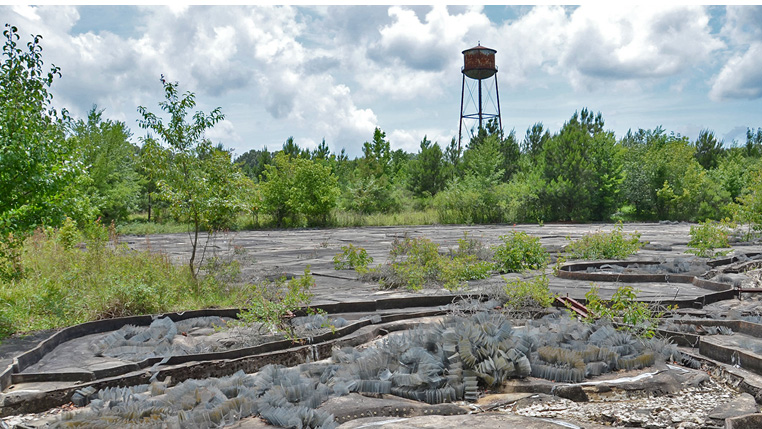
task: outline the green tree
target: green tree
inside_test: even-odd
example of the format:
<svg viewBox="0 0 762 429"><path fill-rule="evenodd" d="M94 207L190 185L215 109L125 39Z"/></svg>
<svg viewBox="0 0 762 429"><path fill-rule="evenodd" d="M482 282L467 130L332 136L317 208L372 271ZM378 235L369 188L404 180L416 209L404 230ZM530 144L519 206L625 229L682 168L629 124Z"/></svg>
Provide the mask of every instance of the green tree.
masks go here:
<svg viewBox="0 0 762 429"><path fill-rule="evenodd" d="M538 159L542 153L544 145L551 137L549 132L544 130L542 122L537 122L531 127L527 129L526 134L521 147L523 153L528 154L532 160Z"/></svg>
<svg viewBox="0 0 762 429"><path fill-rule="evenodd" d="M324 137L322 141L312 152L311 155L311 159L325 161L330 159L331 153L330 149L326 143Z"/></svg>
<svg viewBox="0 0 762 429"><path fill-rule="evenodd" d="M375 128L373 138L371 142L365 142L363 145L363 158L360 165L363 175L368 176L372 176L378 179L385 177L389 180L392 172L392 156L389 142L386 138L386 134L379 128Z"/></svg>
<svg viewBox="0 0 762 429"><path fill-rule="evenodd" d="M372 141L363 143L363 157L359 161L353 182L348 187L350 197L348 201L349 208L367 214L381 212L392 212L400 209L400 203L395 193L395 189L392 181L394 173L393 157L389 142L386 138L386 134L380 129L376 127Z"/></svg>
<svg viewBox="0 0 762 429"><path fill-rule="evenodd" d="M694 144L696 150L694 156L698 162L704 169L709 170L716 168L723 151L722 142L717 140L713 132L709 130L705 129L701 130Z"/></svg>
<svg viewBox="0 0 762 429"><path fill-rule="evenodd" d="M503 130L499 128L499 123L496 117L487 121L486 127L480 128L478 132L470 141L464 155L466 157L469 150L474 150L479 148L485 141L490 140L497 143L497 147L500 157L500 163L499 168L502 172L501 181L508 182L518 169L518 164L520 152L520 147L516 138L514 129L505 137Z"/></svg>
<svg viewBox="0 0 762 429"><path fill-rule="evenodd" d="M138 122L142 128L154 131L167 146L163 148L157 139L145 137L143 149L151 159L160 192L158 196L168 202L170 212L177 220L189 223L192 251L188 266L195 277L198 273L195 262L199 243L199 233L205 229L211 234L215 231L225 227L232 221L233 214L247 207L239 192L243 174L231 161L230 153L214 147L210 141L204 138L204 132L225 118L218 107L208 114L198 111L193 114L192 122L187 122L188 110L196 107L195 96L191 91L181 95L178 91L178 83L167 82L162 75L165 98L158 106L171 117L167 123L143 106L137 108L143 119Z"/></svg>
<svg viewBox="0 0 762 429"><path fill-rule="evenodd" d="M76 151L65 142L64 126L68 116L65 110L58 112L52 105L52 95L48 92L56 76L61 77L60 68L53 66L46 72L43 68L41 36L34 36L24 49L20 47L17 27L6 24L4 32L3 61L0 67L0 231L28 231L39 225L59 225L67 215L74 218L88 217L89 203L78 194L76 183L82 172L82 164Z"/></svg>
<svg viewBox="0 0 762 429"><path fill-rule="evenodd" d="M444 155L438 143L431 143L425 135L420 144L420 150L416 158L410 161L409 172L409 180L408 185L413 194L419 197L436 195L444 186L445 182L443 167L444 161Z"/></svg>
<svg viewBox="0 0 762 429"><path fill-rule="evenodd" d="M119 121L103 120L102 116L103 110L98 111L95 105L88 114L87 120L79 119L72 126L72 145L80 149L89 180L83 192L98 211L98 215L107 220L125 220L137 207L141 184L136 169L137 148L129 142L130 132L124 123Z"/></svg>
<svg viewBox="0 0 762 429"><path fill-rule="evenodd" d="M547 184L545 194L551 214L554 219L579 221L608 219L617 207L617 199L621 177L621 164L613 132L603 130L604 123L600 111L596 116L585 108L580 112L575 112L571 119L565 123L561 130L543 145L543 161L544 176Z"/></svg>
<svg viewBox="0 0 762 429"><path fill-rule="evenodd" d="M747 140L745 146L746 151L745 156L750 157L758 157L762 156L762 128L758 128L755 133L752 128L747 128L747 134L746 132Z"/></svg>
<svg viewBox="0 0 762 429"><path fill-rule="evenodd" d="M326 225L332 209L336 206L336 202L339 192L336 176L332 173L330 167L323 165L311 160L299 157L290 157L284 153L277 153L273 159L273 163L267 166L264 174L265 180L261 185L261 189L264 207L273 217L277 226L285 226L287 219L292 224L297 224L300 217L304 217L308 225Z"/></svg>
<svg viewBox="0 0 762 429"><path fill-rule="evenodd" d="M286 154L291 157L298 157L309 158L310 154L309 150L300 148L298 144L295 143L292 136L287 139L282 148L282 152Z"/></svg>
<svg viewBox="0 0 762 429"><path fill-rule="evenodd" d="M241 169L243 173L256 182L258 182L267 165L272 162L272 153L268 151L267 147L265 147L261 150L249 150L237 158L235 162Z"/></svg>

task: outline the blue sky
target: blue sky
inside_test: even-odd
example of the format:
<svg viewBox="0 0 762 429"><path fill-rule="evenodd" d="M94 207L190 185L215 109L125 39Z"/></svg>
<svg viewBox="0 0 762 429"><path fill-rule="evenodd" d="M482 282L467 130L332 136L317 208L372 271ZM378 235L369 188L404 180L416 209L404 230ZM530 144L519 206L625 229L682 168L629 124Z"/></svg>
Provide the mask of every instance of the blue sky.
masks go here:
<svg viewBox="0 0 762 429"><path fill-rule="evenodd" d="M344 147L351 157L361 155L362 142L371 140L375 126L385 131L392 147L416 153L423 135L444 145L459 132L462 50L480 43L496 50L502 119L506 132L514 128L519 139L537 121L555 133L577 109L601 111L607 127L620 137L630 129L661 127L694 139L702 128L711 129L728 144L745 140L746 127L762 127L762 6L697 6L653 2L646 5L584 4L577 6L536 5L532 6L186 6L0 6L0 15L24 35L43 34L44 61L61 67L63 76L53 84L54 104L82 118L95 103L107 118L123 121L131 128L134 140L146 133L136 125L138 105L158 113L162 94L160 74L180 83L181 90L195 92L199 110L208 111L220 105L227 118L207 135L240 154L250 149L278 149L290 135L303 147L314 148L323 138L335 152Z"/></svg>

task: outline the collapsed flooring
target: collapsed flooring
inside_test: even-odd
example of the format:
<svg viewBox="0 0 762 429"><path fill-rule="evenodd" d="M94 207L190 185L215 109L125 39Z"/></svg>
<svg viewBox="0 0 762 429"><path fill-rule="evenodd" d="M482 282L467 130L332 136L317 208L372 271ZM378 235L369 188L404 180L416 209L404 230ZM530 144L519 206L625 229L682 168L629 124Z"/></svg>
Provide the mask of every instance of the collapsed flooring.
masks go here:
<svg viewBox="0 0 762 429"><path fill-rule="evenodd" d="M50 391L66 392L64 399L88 406L54 416L13 416L3 420L24 426L89 427L124 427L129 420L147 427L216 427L224 424L242 427L265 427L265 422L288 427L453 427L467 424L477 427L594 427L598 424L637 427L725 427L725 418L758 411L753 396L762 385L737 362L714 361L700 355L697 348L683 348L663 340L640 341L605 324L586 325L562 315L511 323L502 314L478 311L473 303L457 308L437 308L448 316L421 318L420 308L373 313L333 314L326 320L297 319L301 336L314 339L311 351L308 346L279 360L288 366L266 364L267 359L245 361L240 357L212 360L236 350L260 351L274 336L259 329L223 333L227 319L152 319L153 327L123 327L58 345L59 350L79 351L76 359L56 359L61 353L49 353L16 375L18 380L38 378L38 383L18 383L4 391L3 409ZM730 316L755 321L755 299L736 302L724 300L664 322L663 331L679 332L686 337L712 334L735 347L745 347L751 357L758 352L746 333L713 322ZM66 384L64 378L83 374L98 361L102 374L122 373L123 384L103 378ZM653 261L664 263L681 243L667 242L655 247ZM554 290L586 290L590 283L556 278ZM331 273L318 265L313 273L327 284L332 277L350 278L346 273ZM691 292L686 300L695 301L708 291L696 286L668 284ZM195 364L203 357L224 367L225 377L215 377L210 365ZM642 284L658 300L667 301L663 288ZM739 279L718 271L712 275L732 287ZM58 382L46 386L39 373L58 373ZM345 333L365 331L365 335L355 341L341 340ZM328 321L347 326L328 334L324 329ZM393 292L381 296L412 300L407 293ZM698 275L692 264L683 264L682 272ZM200 379L184 376L182 372L209 374ZM336 296L318 294L317 300L336 301ZM704 317L705 322L684 323L686 318ZM475 283L474 287L490 286L490 280ZM142 384L131 376L143 371ZM603 282L603 291L616 287ZM246 370L234 371L237 362ZM497 411L503 419L491 419Z"/></svg>

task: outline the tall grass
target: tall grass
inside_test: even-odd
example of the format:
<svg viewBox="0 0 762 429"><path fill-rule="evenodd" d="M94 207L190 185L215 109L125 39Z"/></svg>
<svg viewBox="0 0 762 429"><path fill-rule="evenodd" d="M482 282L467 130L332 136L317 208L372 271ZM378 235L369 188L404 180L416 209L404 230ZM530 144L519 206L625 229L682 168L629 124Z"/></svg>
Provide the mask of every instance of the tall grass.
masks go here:
<svg viewBox="0 0 762 429"><path fill-rule="evenodd" d="M427 225L439 223L439 217L435 209L428 209L424 210L417 210L404 211L400 213L388 213L362 214L357 212L341 210L333 210L332 215L331 226L336 227L380 226L417 225Z"/></svg>
<svg viewBox="0 0 762 429"><path fill-rule="evenodd" d="M371 226L387 226L428 225L441 223L439 214L436 209L430 208L422 210L410 210L397 213L386 213L364 214L357 212L340 209L336 209L332 212L328 222L324 227L333 228ZM143 235L186 232L190 229L188 225L172 221L148 222L145 215L133 215L128 222L117 226L117 232L122 235ZM263 213L255 217L250 214L240 214L229 228L234 231L268 229L275 228L275 223L272 217Z"/></svg>
<svg viewBox="0 0 762 429"><path fill-rule="evenodd" d="M206 276L197 287L187 268L173 265L165 255L143 251L134 251L107 238L109 234L85 238L78 231L64 228L60 230L39 230L24 240L17 250L16 274L0 277L0 338L16 333L57 328L104 318L212 307L237 307L246 300L245 288L221 284L214 275Z"/></svg>

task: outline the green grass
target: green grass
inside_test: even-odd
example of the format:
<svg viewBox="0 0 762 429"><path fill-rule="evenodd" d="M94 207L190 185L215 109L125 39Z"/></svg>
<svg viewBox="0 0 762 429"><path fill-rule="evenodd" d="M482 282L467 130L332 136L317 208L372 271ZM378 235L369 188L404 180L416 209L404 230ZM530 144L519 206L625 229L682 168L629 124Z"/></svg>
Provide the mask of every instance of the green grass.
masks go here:
<svg viewBox="0 0 762 429"><path fill-rule="evenodd" d="M439 219L436 209L428 209L420 211L411 210L398 213L390 213L364 214L341 210L334 210L332 217L331 226L336 227L382 226L427 225L438 223Z"/></svg>
<svg viewBox="0 0 762 429"><path fill-rule="evenodd" d="M623 227L621 222L610 232L598 231L594 233L584 234L580 239L570 242L566 249L572 258L579 259L593 260L606 259L625 259L636 252L641 248L640 235L637 231L627 236L623 232Z"/></svg>
<svg viewBox="0 0 762 429"><path fill-rule="evenodd" d="M389 213L363 214L355 212L336 209L332 213L329 222L325 227L332 228L369 226L394 226L417 225L429 225L439 223L439 217L436 210L432 209L420 210L412 210L399 213ZM170 220L166 220L158 223L153 220L149 222L145 214L131 215L127 222L117 225L116 230L120 235L144 235L174 233L185 233L190 229L189 225ZM264 214L255 217L250 214L239 214L229 229L237 231L266 229L275 228L275 223L271 216Z"/></svg>
<svg viewBox="0 0 762 429"><path fill-rule="evenodd" d="M171 233L183 233L189 231L190 225L181 223L170 220L159 222L147 220L147 215L143 213L137 214L131 215L126 223L122 223L116 226L116 232L121 235L145 235Z"/></svg>
<svg viewBox="0 0 762 429"><path fill-rule="evenodd" d="M146 314L214 307L237 307L245 303L250 291L246 286L232 286L220 283L214 275L207 276L197 284L190 275L187 268L173 265L165 255L143 251L134 251L103 238L72 240L70 232L51 230L45 231L39 230L24 240L18 251L16 276L6 275L0 278L0 339L11 334L64 327L97 319L142 314Z"/></svg>

